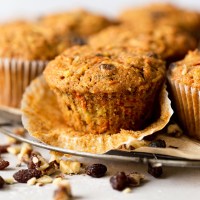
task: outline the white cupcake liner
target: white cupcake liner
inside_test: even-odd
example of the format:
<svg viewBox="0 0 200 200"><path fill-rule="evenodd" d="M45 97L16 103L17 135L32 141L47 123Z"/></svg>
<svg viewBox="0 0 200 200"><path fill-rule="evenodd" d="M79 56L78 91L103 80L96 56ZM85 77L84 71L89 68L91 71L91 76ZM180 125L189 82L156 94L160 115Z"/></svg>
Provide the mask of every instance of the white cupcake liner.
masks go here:
<svg viewBox="0 0 200 200"><path fill-rule="evenodd" d="M17 59L4 58L0 58L0 106L5 107L12 107L19 108L23 93L24 93L26 87L30 84L31 80L32 80L42 73L47 63L47 61L32 61Z"/></svg>
<svg viewBox="0 0 200 200"><path fill-rule="evenodd" d="M172 94L174 99L174 103L176 111L178 117L180 122L184 129L186 134L193 137L197 139L200 139L200 90L189 86L187 86L176 81L174 81L169 78L169 82L171 87Z"/></svg>

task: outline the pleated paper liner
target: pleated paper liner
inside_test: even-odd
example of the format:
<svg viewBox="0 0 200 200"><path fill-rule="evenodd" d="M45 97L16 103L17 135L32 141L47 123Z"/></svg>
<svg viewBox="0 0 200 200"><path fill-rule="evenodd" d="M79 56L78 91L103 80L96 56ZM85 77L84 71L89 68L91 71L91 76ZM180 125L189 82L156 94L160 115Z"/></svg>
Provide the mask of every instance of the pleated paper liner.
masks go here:
<svg viewBox="0 0 200 200"><path fill-rule="evenodd" d="M108 135L110 134L93 134L81 132L74 131L72 128L68 127L63 119L62 114L60 110L55 96L46 83L42 76L32 82L30 86L27 88L22 101L22 121L24 126L29 132L32 136L36 138L45 143L55 146L68 149L79 151L89 152L94 153L104 153L112 149L116 149L124 145L128 148L136 148L146 145L146 141L142 140L145 136L150 135L164 128L169 121L171 116L173 112L171 108L169 97L164 86L160 95L160 107L161 113L159 119L158 119L143 130L139 131L123 130L119 133Z"/></svg>
<svg viewBox="0 0 200 200"><path fill-rule="evenodd" d="M18 112L18 108L20 108L21 99L26 87L29 85L32 80L42 73L47 63L46 61L30 61L26 60L18 59L0 58L0 109L10 109L11 113L13 111L14 113Z"/></svg>
<svg viewBox="0 0 200 200"><path fill-rule="evenodd" d="M169 78L169 81L173 97L177 115L181 124L184 129L186 134L200 140L200 90L189 86L187 86L176 81L174 81Z"/></svg>

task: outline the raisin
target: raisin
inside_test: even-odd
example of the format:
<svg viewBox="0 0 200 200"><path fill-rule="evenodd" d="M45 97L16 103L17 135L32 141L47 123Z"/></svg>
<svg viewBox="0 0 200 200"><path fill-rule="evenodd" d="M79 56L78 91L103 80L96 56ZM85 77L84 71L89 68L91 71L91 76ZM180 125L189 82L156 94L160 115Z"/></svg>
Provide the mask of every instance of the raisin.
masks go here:
<svg viewBox="0 0 200 200"><path fill-rule="evenodd" d="M0 170L2 170L9 166L9 162L2 159L0 159Z"/></svg>
<svg viewBox="0 0 200 200"><path fill-rule="evenodd" d="M158 58L158 55L154 52L148 52L146 55L149 57Z"/></svg>
<svg viewBox="0 0 200 200"><path fill-rule="evenodd" d="M86 44L86 40L83 38L78 36L74 36L70 38L70 40L73 46L74 45L80 45L81 46Z"/></svg>
<svg viewBox="0 0 200 200"><path fill-rule="evenodd" d="M110 182L112 186L113 189L121 191L125 188L130 184L130 182L128 178L124 172L118 172L114 177L113 175L110 179Z"/></svg>
<svg viewBox="0 0 200 200"><path fill-rule="evenodd" d="M100 70L113 70L117 68L112 64L102 64L99 66Z"/></svg>
<svg viewBox="0 0 200 200"><path fill-rule="evenodd" d="M159 140L152 141L149 145L149 147L162 148L166 148L166 144L164 140L158 139Z"/></svg>
<svg viewBox="0 0 200 200"><path fill-rule="evenodd" d="M167 14L163 12L159 11L153 11L152 13L151 11L151 15L152 19L157 19L157 20L161 18L166 17Z"/></svg>
<svg viewBox="0 0 200 200"><path fill-rule="evenodd" d="M148 173L155 177L155 178L159 178L162 174L163 173L162 166L160 165L153 165L150 163L148 163Z"/></svg>
<svg viewBox="0 0 200 200"><path fill-rule="evenodd" d="M20 170L13 175L14 178L17 182L22 183L27 183L28 180L34 177L36 178L40 178L42 174L41 171L39 171L35 169L26 169L24 170Z"/></svg>
<svg viewBox="0 0 200 200"><path fill-rule="evenodd" d="M8 152L7 149L10 145L0 145L0 153L7 153Z"/></svg>
<svg viewBox="0 0 200 200"><path fill-rule="evenodd" d="M4 179L0 176L0 189L3 188L3 187L5 183Z"/></svg>
<svg viewBox="0 0 200 200"><path fill-rule="evenodd" d="M101 164L94 164L92 165L87 167L86 170L86 174L93 177L98 178L103 177L105 174L107 170L107 167L105 165Z"/></svg>

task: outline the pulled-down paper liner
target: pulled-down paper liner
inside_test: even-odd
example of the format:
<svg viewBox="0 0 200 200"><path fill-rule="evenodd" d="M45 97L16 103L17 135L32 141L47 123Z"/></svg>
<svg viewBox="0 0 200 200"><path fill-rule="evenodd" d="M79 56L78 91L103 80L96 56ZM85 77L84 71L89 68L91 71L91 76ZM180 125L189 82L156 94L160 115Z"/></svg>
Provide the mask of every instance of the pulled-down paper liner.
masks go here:
<svg viewBox="0 0 200 200"><path fill-rule="evenodd" d="M1 58L0 59L0 109L5 109L5 110L13 108L19 108L23 93L24 93L26 87L29 85L32 80L42 73L47 63L46 61L31 61L19 59ZM13 111L12 109L11 112Z"/></svg>
<svg viewBox="0 0 200 200"><path fill-rule="evenodd" d="M72 150L88 152L93 153L104 153L112 149L116 149L125 144L126 147L136 148L147 145L146 141L142 140L145 136L150 135L157 131L163 129L167 123L168 123L173 112L170 105L170 101L167 96L168 95L164 86L160 96L160 109L161 111L160 118L158 119L143 130L139 131L131 131L123 130L119 133L108 135L110 134L93 134L75 131L71 128L66 125L65 121L64 121L55 96L46 83L43 77L39 77L31 83L31 85L27 88L22 101L22 121L24 126L32 136L36 138L45 143L55 146Z"/></svg>
<svg viewBox="0 0 200 200"><path fill-rule="evenodd" d="M169 81L172 93L174 99L174 103L177 115L181 124L184 129L186 134L191 136L200 140L200 90L196 88L193 88L189 86L182 84L176 81L174 81L169 78Z"/></svg>

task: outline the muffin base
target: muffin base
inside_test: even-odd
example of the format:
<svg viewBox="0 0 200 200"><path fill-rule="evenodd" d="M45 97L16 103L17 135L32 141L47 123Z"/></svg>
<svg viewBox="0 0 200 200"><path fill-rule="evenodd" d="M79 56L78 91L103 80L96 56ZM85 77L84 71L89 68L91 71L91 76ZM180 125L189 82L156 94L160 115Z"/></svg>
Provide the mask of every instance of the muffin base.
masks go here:
<svg viewBox="0 0 200 200"><path fill-rule="evenodd" d="M173 97L177 116L178 116L180 124L181 124L184 129L184 132L188 135L197 139L200 140L200 90L187 86L176 81L170 80L170 78L169 77L169 81Z"/></svg>
<svg viewBox="0 0 200 200"><path fill-rule="evenodd" d="M58 105L55 94L50 90L48 86L43 77L40 77L32 82L30 86L27 88L22 101L22 121L24 126L29 132L32 136L46 143L51 145L73 150L89 152L94 153L103 153L108 151L112 149L116 149L125 144L127 148L136 148L146 145L145 141L142 140L145 136L150 135L164 128L169 121L173 113L170 105L171 103L169 99L165 88L162 89L159 99L160 117L146 127L140 131L122 130L113 134L103 133L105 134L94 134L87 132L76 131L72 128L66 125L61 112Z"/></svg>
<svg viewBox="0 0 200 200"><path fill-rule="evenodd" d="M18 59L0 58L0 106L4 106L18 108L20 107L21 99L26 87L30 84L31 80L32 80L42 73L47 63L46 61L27 61Z"/></svg>

